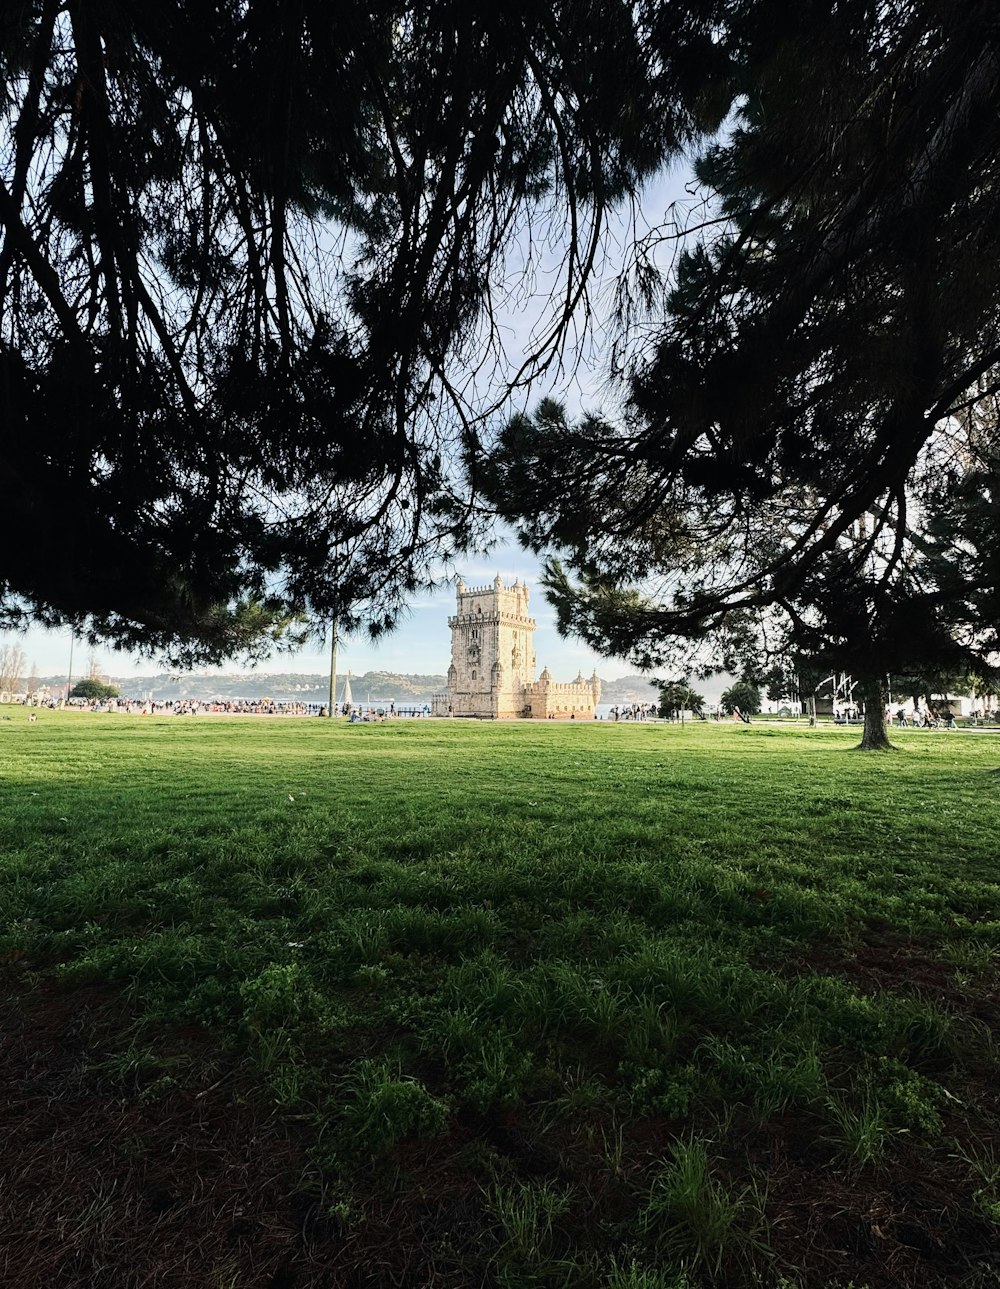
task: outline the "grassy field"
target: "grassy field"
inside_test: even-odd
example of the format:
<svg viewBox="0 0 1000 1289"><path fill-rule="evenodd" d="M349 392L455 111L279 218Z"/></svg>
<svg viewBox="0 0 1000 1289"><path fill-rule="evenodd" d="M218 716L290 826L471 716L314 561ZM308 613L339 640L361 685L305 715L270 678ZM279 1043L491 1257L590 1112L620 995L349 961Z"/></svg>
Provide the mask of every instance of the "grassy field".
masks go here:
<svg viewBox="0 0 1000 1289"><path fill-rule="evenodd" d="M110 717L43 712L33 724L15 707L0 728L0 944L4 1095L10 1107L0 1180L0 1284L94 1287L500 1286L662 1289L755 1283L790 1288L1000 1285L1000 1149L998 737L990 734L896 731L897 754L852 754L857 732L799 728L402 722L373 726L298 720Z"/></svg>

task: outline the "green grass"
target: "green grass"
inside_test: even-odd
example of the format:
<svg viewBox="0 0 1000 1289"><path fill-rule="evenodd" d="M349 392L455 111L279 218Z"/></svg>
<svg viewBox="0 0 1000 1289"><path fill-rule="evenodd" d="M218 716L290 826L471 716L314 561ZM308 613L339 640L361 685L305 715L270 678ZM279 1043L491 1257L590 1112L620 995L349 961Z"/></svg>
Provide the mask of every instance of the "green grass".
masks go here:
<svg viewBox="0 0 1000 1289"><path fill-rule="evenodd" d="M110 981L126 993L145 1032L122 1046L121 1071L152 1070L172 1085L175 1069L151 1036L176 1023L203 1025L253 1070L277 1104L309 1122L316 1168L357 1224L384 1190L419 1186L399 1162L416 1148L450 1161L476 1195L477 1235L462 1254L466 1273L513 1285L682 1286L805 1275L786 1230L764 1140L809 1139L815 1177L876 1185L893 1167L954 1168L957 1132L994 1120L978 1090L996 1078L996 1052L980 1004L994 998L1000 935L997 786L1000 743L993 735L898 731L896 756L851 754L857 731L757 727L402 723L380 726L285 720L108 717L44 712L33 725L15 708L0 729L0 955L12 988L52 979L66 989ZM963 1145L969 1207L983 1224L1000 1222L995 1183Z"/></svg>

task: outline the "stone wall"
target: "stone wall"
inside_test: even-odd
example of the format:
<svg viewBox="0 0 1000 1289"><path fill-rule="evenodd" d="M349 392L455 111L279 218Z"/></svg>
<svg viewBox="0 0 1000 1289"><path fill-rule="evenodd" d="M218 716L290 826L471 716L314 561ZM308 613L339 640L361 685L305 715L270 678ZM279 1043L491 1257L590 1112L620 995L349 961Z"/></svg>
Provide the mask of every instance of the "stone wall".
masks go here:
<svg viewBox="0 0 1000 1289"><path fill-rule="evenodd" d="M554 719L561 720L582 719L593 720L600 699L601 683L595 672L589 681L579 675L573 683L553 682L546 667L539 679L525 689L524 697L528 715L536 719Z"/></svg>

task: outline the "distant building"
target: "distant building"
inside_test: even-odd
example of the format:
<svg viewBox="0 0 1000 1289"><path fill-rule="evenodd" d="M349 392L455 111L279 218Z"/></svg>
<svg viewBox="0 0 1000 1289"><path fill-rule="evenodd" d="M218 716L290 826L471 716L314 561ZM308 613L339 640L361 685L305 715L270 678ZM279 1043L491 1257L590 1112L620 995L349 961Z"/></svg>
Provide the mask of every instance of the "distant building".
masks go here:
<svg viewBox="0 0 1000 1289"><path fill-rule="evenodd" d="M498 574L490 586L468 589L460 579L457 588L457 612L448 619L452 634L452 653L447 692L434 697L432 707L435 715L495 719L526 717L541 719L593 719L601 693L601 683L595 671L588 681L580 675L571 683L554 682L547 666L535 680L536 658L532 639L537 623L528 613L529 589L517 580L507 588Z"/></svg>

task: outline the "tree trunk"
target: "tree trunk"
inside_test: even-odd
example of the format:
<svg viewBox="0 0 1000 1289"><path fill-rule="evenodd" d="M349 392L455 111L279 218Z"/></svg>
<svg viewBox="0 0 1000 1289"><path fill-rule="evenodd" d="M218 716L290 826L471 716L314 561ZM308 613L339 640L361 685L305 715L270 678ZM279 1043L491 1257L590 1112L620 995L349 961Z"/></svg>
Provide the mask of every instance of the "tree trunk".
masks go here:
<svg viewBox="0 0 1000 1289"><path fill-rule="evenodd" d="M859 686L864 704L864 727L862 739L856 750L892 750L893 746L889 740L885 712L885 695L881 677L862 677Z"/></svg>

